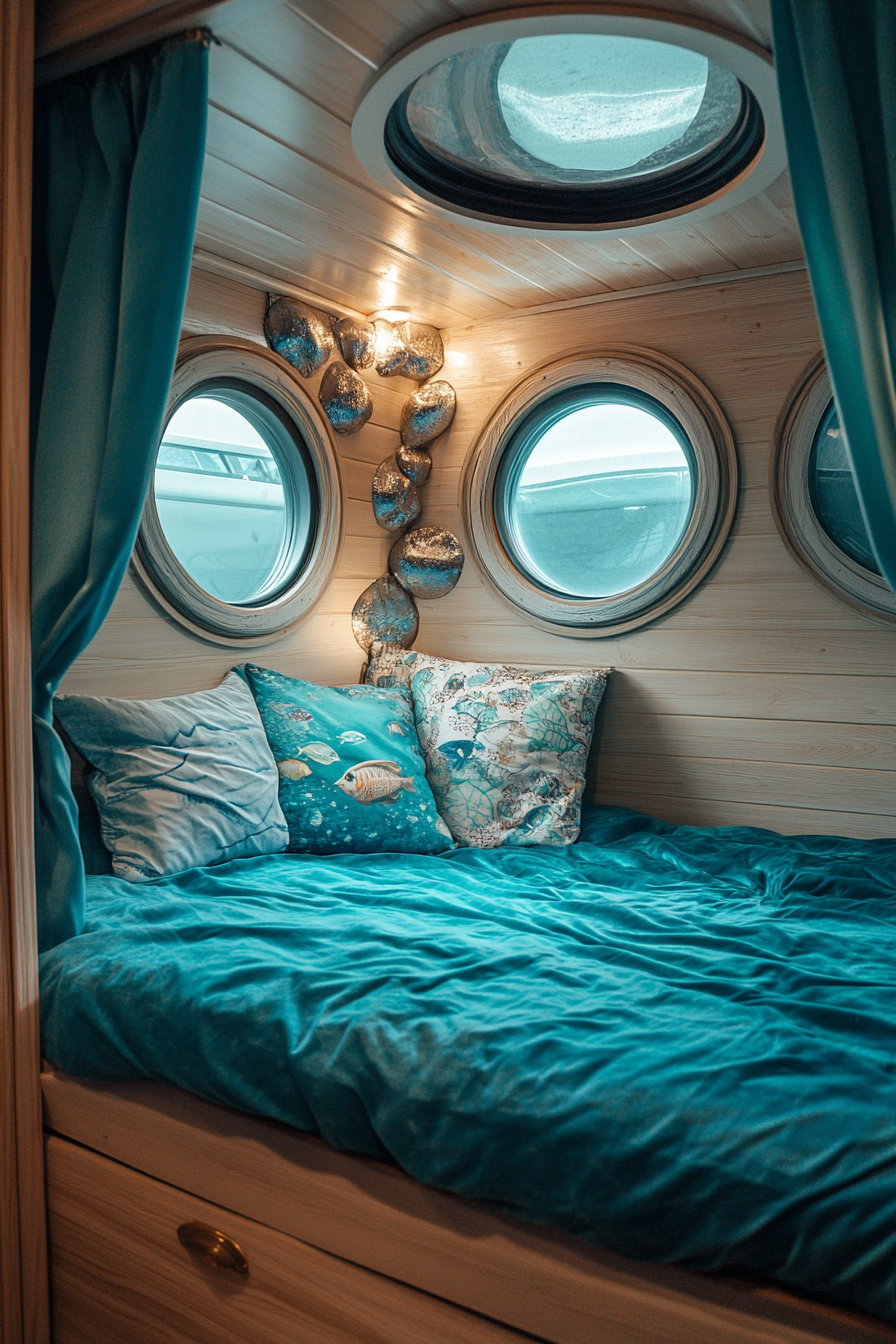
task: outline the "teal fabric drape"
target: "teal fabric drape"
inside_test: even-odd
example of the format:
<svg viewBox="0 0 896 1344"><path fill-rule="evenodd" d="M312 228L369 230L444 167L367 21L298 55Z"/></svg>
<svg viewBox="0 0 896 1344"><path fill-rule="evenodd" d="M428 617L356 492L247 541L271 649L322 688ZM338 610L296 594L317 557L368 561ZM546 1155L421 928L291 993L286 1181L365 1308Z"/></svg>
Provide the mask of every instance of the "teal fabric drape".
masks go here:
<svg viewBox="0 0 896 1344"><path fill-rule="evenodd" d="M774 51L796 208L831 378L869 535L888 585L896 590L896 5L893 0L772 0Z"/></svg>
<svg viewBox="0 0 896 1344"><path fill-rule="evenodd" d="M205 143L208 53L205 34L190 34L40 91L35 108L34 247L32 303L32 645L39 940L43 950L78 933L83 923L84 876L67 755L52 725L52 699L61 678L102 624L123 578L133 545L152 470L174 364L187 286Z"/></svg>

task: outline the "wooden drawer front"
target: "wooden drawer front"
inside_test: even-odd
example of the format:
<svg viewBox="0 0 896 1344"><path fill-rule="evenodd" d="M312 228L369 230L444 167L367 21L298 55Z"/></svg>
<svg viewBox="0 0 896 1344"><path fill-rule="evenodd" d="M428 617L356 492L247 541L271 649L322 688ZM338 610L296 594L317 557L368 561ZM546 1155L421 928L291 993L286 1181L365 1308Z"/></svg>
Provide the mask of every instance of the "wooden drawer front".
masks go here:
<svg viewBox="0 0 896 1344"><path fill-rule="evenodd" d="M522 1344L526 1336L342 1260L61 1139L50 1136L46 1148L55 1344L350 1344ZM178 1243L177 1227L195 1220L210 1225L234 1239L248 1260L249 1275L207 1268Z"/></svg>

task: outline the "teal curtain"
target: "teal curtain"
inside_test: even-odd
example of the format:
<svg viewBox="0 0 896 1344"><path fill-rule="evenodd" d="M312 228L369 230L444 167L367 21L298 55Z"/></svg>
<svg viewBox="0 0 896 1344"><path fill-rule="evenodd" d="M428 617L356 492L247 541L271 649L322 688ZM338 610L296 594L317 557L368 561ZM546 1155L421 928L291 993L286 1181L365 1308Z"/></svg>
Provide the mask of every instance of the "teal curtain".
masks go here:
<svg viewBox="0 0 896 1344"><path fill-rule="evenodd" d="M176 354L187 287L204 152L207 105L207 34L191 33L39 91L35 109L34 240L32 287L32 649L39 941L42 951L78 933L84 922L84 874L68 759L51 721L53 696L63 675L100 628L124 577L151 475Z"/></svg>
<svg viewBox="0 0 896 1344"><path fill-rule="evenodd" d="M772 0L774 51L794 197L830 374L869 535L886 581L896 591L896 3L892 0Z"/></svg>

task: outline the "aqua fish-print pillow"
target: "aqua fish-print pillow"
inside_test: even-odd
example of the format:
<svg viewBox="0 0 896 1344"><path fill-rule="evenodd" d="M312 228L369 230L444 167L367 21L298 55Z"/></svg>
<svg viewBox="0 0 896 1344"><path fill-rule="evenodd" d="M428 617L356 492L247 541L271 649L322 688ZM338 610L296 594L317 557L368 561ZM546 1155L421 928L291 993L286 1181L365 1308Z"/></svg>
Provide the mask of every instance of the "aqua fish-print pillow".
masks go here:
<svg viewBox="0 0 896 1344"><path fill-rule="evenodd" d="M366 677L372 685L393 688L411 686L417 730L426 761L427 775L440 813L459 845L487 848L512 845L566 845L578 838L586 765L598 707L606 685L608 669L530 672L501 665L458 662L374 643Z"/></svg>
<svg viewBox="0 0 896 1344"><path fill-rule="evenodd" d="M289 829L289 851L314 854L394 852L437 854L453 847L452 835L439 815L427 778L415 727L411 698L407 688L380 689L370 686L324 687L250 664L243 669L255 698L280 777L279 798Z"/></svg>

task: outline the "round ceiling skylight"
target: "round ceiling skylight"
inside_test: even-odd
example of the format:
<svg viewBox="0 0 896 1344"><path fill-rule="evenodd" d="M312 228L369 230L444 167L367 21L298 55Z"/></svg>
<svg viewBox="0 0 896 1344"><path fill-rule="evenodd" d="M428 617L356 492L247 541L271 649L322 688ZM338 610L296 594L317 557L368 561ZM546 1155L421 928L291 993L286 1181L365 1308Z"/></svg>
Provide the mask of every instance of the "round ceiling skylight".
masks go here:
<svg viewBox="0 0 896 1344"><path fill-rule="evenodd" d="M389 187L493 228L585 231L652 227L681 213L725 208L765 188L785 165L774 74L768 54L717 32L664 20L556 9L545 13L496 16L442 30L403 53L378 74L361 103L353 125L353 144L365 168Z"/></svg>
<svg viewBox="0 0 896 1344"><path fill-rule="evenodd" d="M664 160L687 157L686 136L705 102L710 62L694 51L642 39L592 35L575 38L559 36L523 39L491 49L497 60L497 102L509 136L520 148L544 164L595 174L628 175L665 150ZM724 114L698 137L699 150L732 127L742 100L735 78L713 66L713 77L721 76L721 100ZM410 101L414 103L427 76L416 83Z"/></svg>

